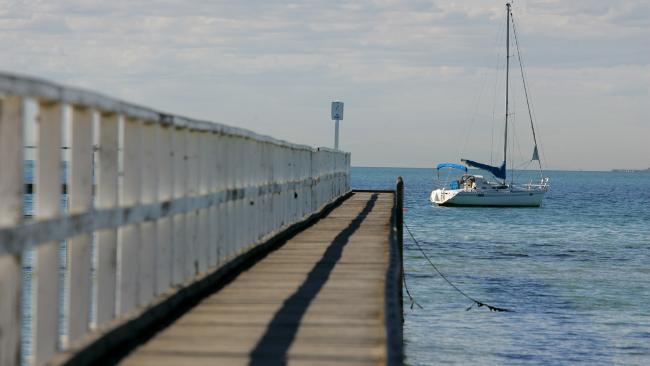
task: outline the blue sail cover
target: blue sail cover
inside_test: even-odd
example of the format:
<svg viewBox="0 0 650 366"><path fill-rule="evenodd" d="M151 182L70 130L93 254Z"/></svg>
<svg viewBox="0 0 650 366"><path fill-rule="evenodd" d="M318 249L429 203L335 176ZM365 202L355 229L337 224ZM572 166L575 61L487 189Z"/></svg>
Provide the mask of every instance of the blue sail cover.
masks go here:
<svg viewBox="0 0 650 366"><path fill-rule="evenodd" d="M485 170L491 173L496 177L502 179L506 179L506 161L503 161L501 166L497 167L464 159L460 160L469 166L474 167Z"/></svg>
<svg viewBox="0 0 650 366"><path fill-rule="evenodd" d="M437 165L437 170L439 170L443 168L451 168L461 170L466 172L469 170L465 166L453 163L441 163Z"/></svg>

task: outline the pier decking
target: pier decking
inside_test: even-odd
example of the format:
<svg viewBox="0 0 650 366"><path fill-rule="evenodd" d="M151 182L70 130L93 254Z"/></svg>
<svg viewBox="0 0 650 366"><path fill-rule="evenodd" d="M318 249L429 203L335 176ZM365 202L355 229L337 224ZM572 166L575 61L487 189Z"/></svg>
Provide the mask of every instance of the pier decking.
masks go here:
<svg viewBox="0 0 650 366"><path fill-rule="evenodd" d="M152 339L129 355L124 361L123 365L209 365L278 364L286 361L292 365L346 364L355 365L386 364L387 357L387 325L385 319L385 282L389 264L394 195L390 193L359 192L353 194L324 218L287 241L281 248L271 253L222 289L206 298L198 305Z"/></svg>

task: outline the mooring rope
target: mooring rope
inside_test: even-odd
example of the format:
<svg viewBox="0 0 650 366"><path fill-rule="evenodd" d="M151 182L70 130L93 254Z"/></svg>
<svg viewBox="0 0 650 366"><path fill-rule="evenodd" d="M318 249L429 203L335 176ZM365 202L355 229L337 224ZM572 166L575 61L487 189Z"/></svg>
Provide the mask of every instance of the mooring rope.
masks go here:
<svg viewBox="0 0 650 366"><path fill-rule="evenodd" d="M490 311L497 312L511 312L514 310L511 310L490 305L484 302L478 300L468 295L449 280L437 267L431 260L425 252L415 237L406 223L403 224L415 244L424 257L439 275L454 289L462 295L471 301L473 303L465 310L468 311L475 305L478 307L486 306ZM409 291L405 286L407 293L411 301L411 310L413 307L413 303L417 304L421 308L422 308L412 297ZM404 278L405 285L407 284Z"/></svg>
<svg viewBox="0 0 650 366"><path fill-rule="evenodd" d="M417 305L420 309L424 309L423 308L413 297L410 292L407 284L405 274L404 276L403 265L402 268L402 277L404 285L406 292L411 304L410 305L410 309L413 309L414 305Z"/></svg>

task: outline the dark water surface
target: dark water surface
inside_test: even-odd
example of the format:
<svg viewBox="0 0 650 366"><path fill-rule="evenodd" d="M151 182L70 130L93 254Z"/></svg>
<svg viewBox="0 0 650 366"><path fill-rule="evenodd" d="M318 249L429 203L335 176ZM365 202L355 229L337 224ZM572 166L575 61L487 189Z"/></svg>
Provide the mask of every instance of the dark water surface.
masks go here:
<svg viewBox="0 0 650 366"><path fill-rule="evenodd" d="M629 364L650 365L650 173L577 172L549 171L551 187L541 208L440 208L428 201L434 175L433 169L369 168L352 168L352 188L393 188L397 176L401 175L405 182L405 221L436 265L458 286L472 296L490 304L515 310L510 313L492 313L483 308L466 311L470 303L436 275L405 233L404 263L407 281L413 295L424 308L411 310L406 297L404 327L407 363L411 365L425 365L445 363L471 364L588 364L592 365Z"/></svg>

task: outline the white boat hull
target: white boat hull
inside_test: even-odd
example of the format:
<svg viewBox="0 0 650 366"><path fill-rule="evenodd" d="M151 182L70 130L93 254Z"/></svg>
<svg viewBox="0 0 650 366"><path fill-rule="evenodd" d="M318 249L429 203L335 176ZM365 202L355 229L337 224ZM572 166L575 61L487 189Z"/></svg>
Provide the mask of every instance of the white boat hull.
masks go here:
<svg viewBox="0 0 650 366"><path fill-rule="evenodd" d="M444 189L437 189L431 192L430 200L435 203L441 206L472 206L495 207L540 207L546 191L541 189L523 190L496 190L492 191L486 190Z"/></svg>

